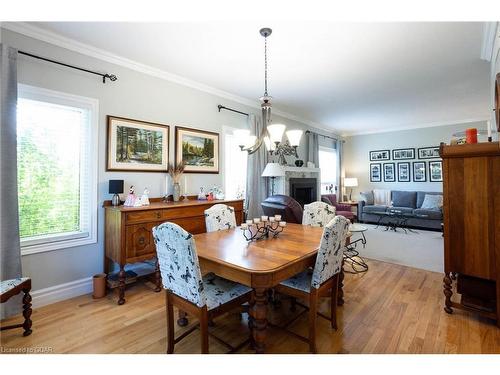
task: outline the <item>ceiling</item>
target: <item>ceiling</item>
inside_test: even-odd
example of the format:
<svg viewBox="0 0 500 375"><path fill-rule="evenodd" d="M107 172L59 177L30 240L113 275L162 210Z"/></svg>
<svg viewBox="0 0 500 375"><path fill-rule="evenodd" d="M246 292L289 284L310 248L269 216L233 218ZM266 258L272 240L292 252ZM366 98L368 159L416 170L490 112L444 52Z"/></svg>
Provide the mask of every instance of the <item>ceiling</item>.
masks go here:
<svg viewBox="0 0 500 375"><path fill-rule="evenodd" d="M490 114L489 84L490 64L480 58L484 24L471 22L407 23L370 23L278 22L267 25L249 22L187 23L125 23L44 22L31 24L111 53L212 87L247 99L256 100L263 94L263 39L258 32L261 26L273 27L273 33L268 40L269 70L269 94L274 96L273 107L344 134L349 134L453 123L466 120L486 119Z"/></svg>

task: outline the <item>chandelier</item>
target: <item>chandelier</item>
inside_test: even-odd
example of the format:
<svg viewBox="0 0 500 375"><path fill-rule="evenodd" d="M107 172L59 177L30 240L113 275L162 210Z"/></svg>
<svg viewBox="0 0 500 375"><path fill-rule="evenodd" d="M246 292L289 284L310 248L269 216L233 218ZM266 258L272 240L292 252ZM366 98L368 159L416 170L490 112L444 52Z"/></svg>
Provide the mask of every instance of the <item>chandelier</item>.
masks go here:
<svg viewBox="0 0 500 375"><path fill-rule="evenodd" d="M272 28L261 28L260 33L264 38L264 56L265 68L264 81L265 85L264 94L260 99L262 112L262 131L258 136L255 128L255 135L251 135L249 130L236 130L234 134L239 142L239 146L242 151L247 151L249 155L254 153L264 144L269 153L278 157L278 162L282 165L287 165L285 156L293 156L298 159L297 151L303 131L301 130L289 130L285 132L286 126L283 124L272 124L271 112L272 106L271 101L272 97L268 93L267 70L267 39L272 33ZM284 132L288 139L282 141Z"/></svg>

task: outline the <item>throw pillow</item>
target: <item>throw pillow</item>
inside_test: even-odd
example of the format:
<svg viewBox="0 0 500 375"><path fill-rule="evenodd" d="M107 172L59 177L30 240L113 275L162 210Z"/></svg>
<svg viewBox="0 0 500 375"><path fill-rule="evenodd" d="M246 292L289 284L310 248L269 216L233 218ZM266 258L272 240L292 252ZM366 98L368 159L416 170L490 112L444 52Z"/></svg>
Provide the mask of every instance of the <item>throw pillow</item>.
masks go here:
<svg viewBox="0 0 500 375"><path fill-rule="evenodd" d="M374 205L374 198L373 191L369 191L367 192L361 192L360 194L361 200L365 201L366 205Z"/></svg>
<svg viewBox="0 0 500 375"><path fill-rule="evenodd" d="M393 206L398 207L403 207L416 208L417 193L412 191L392 191L392 200Z"/></svg>
<svg viewBox="0 0 500 375"><path fill-rule="evenodd" d="M441 209L443 205L443 196L441 195L432 195L426 194L423 202L421 207L422 209L435 210L441 210Z"/></svg>

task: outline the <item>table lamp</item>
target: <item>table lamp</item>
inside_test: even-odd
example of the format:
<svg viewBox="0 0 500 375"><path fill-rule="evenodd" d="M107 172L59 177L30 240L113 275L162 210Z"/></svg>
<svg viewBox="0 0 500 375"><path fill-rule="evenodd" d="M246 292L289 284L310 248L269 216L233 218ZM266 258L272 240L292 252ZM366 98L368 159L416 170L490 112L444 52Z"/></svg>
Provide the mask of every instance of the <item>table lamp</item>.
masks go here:
<svg viewBox="0 0 500 375"><path fill-rule="evenodd" d="M348 177L344 178L344 185L345 187L349 187L351 188L349 196L349 202L353 201L352 200L352 195L353 187L357 187L358 185L358 179L356 178L346 178Z"/></svg>
<svg viewBox="0 0 500 375"><path fill-rule="evenodd" d="M114 194L111 201L113 206L118 206L120 203L120 199L119 194L124 192L123 191L124 185L124 180L109 180L109 194Z"/></svg>
<svg viewBox="0 0 500 375"><path fill-rule="evenodd" d="M262 174L262 177L271 177L272 179L271 191L271 195L274 195L274 183L275 177L280 177L285 176L285 172L281 165L278 163L267 163L267 164Z"/></svg>

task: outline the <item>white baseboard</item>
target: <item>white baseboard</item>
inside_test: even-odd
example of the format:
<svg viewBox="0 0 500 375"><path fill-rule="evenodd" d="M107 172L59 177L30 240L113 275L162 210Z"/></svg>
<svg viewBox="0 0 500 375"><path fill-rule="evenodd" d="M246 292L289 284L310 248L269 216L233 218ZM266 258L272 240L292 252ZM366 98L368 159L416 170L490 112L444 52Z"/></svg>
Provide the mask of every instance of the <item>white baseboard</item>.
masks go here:
<svg viewBox="0 0 500 375"><path fill-rule="evenodd" d="M34 291L31 294L33 307L36 308L85 294L91 293L93 288L92 277L86 278L46 288Z"/></svg>

